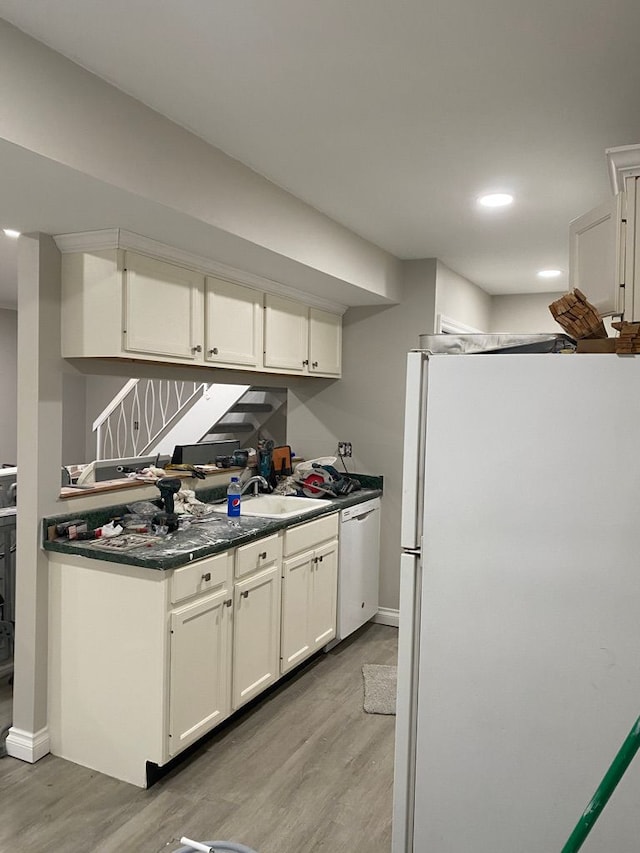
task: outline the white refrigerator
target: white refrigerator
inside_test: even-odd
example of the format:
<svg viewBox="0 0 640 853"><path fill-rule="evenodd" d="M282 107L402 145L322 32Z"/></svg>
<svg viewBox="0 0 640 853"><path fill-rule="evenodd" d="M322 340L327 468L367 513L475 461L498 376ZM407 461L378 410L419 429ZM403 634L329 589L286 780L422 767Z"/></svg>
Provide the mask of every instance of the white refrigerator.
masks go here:
<svg viewBox="0 0 640 853"><path fill-rule="evenodd" d="M435 355L412 351L408 359L405 435L393 853L559 853L640 711L640 358L610 355L526 354ZM627 772L582 849L587 853L627 853L640 848L640 755Z"/></svg>

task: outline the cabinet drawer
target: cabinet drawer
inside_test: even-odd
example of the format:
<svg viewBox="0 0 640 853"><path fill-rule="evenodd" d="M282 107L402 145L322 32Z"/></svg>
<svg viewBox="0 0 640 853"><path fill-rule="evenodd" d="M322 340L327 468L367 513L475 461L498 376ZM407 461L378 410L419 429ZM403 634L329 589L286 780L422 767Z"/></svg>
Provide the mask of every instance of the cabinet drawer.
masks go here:
<svg viewBox="0 0 640 853"><path fill-rule="evenodd" d="M264 538L250 544L239 547L236 551L235 564L235 577L239 578L265 567L269 564L280 559L282 555L282 538L278 533Z"/></svg>
<svg viewBox="0 0 640 853"><path fill-rule="evenodd" d="M228 583L231 553L226 552L175 570L171 582L171 602L174 604L196 595L209 591Z"/></svg>
<svg viewBox="0 0 640 853"><path fill-rule="evenodd" d="M336 513L299 525L285 531L284 548L284 555L288 556L313 547L337 536L339 523L339 513Z"/></svg>

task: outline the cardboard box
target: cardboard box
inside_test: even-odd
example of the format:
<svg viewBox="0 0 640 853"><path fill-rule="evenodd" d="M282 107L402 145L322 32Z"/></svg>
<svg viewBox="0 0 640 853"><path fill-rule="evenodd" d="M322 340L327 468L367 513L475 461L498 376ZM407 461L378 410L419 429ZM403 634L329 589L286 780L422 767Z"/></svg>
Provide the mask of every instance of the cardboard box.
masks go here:
<svg viewBox="0 0 640 853"><path fill-rule="evenodd" d="M616 353L616 338L607 338L605 339L582 339L577 341L577 353Z"/></svg>

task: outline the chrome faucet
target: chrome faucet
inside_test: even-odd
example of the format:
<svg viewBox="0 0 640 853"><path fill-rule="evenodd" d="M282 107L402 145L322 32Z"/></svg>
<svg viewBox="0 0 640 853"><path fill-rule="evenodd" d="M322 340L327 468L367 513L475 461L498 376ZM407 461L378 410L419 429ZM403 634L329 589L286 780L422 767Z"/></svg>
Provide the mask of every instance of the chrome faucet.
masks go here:
<svg viewBox="0 0 640 853"><path fill-rule="evenodd" d="M269 489L269 485L266 479L260 475L256 475L251 477L242 484L241 489L241 495L244 495L247 490L253 485L254 487L254 496L257 496L259 492L259 486L261 486L265 489Z"/></svg>

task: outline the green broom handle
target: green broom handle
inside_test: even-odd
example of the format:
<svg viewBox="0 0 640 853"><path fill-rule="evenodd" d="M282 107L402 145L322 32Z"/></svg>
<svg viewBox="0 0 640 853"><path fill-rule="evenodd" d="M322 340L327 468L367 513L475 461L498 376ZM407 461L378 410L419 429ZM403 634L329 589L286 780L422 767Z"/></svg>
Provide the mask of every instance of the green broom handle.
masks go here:
<svg viewBox="0 0 640 853"><path fill-rule="evenodd" d="M585 810L568 840L562 849L561 853L575 853L580 849L610 798L619 782L629 766L640 746L640 717L639 717L621 747L588 805Z"/></svg>

